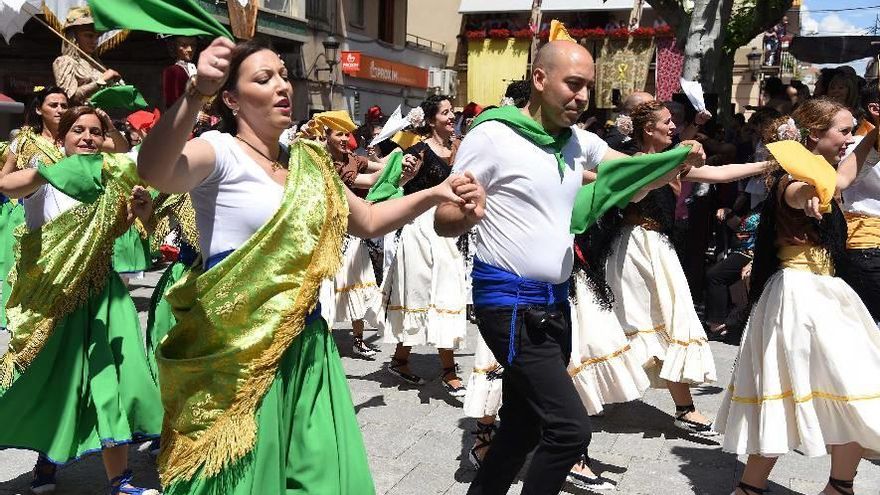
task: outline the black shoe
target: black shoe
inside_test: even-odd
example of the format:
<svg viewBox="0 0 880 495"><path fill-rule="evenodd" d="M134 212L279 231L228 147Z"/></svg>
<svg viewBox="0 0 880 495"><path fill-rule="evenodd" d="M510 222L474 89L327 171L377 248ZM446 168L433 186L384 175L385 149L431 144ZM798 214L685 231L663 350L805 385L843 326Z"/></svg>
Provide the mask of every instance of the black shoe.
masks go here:
<svg viewBox="0 0 880 495"><path fill-rule="evenodd" d="M400 360L392 358L391 362L387 365L386 369L391 373L407 383L415 385L422 385L425 383L423 379L415 374L403 372L400 368L408 366L408 360Z"/></svg>
<svg viewBox="0 0 880 495"><path fill-rule="evenodd" d="M476 470L480 469L482 462L481 458L477 454L481 449L485 449L483 453L483 459L485 458L486 452L490 447L496 431L497 427L495 423L490 424L478 423L477 424L477 429L471 432L475 437L475 445L469 450L468 458L472 465Z"/></svg>
<svg viewBox="0 0 880 495"><path fill-rule="evenodd" d="M593 491L610 490L614 489L616 485L607 479L597 475L591 476L573 471L570 471L567 476L566 479L569 483L579 488ZM582 455L578 465L589 467L590 463L586 456Z"/></svg>
<svg viewBox="0 0 880 495"><path fill-rule="evenodd" d="M459 370L458 364L449 368L443 368L441 375L441 382L450 396L457 398L461 398L465 397L467 390L463 384L456 387L451 385L445 378L451 374L454 378L458 378L457 374Z"/></svg>
<svg viewBox="0 0 880 495"><path fill-rule="evenodd" d="M374 360L378 350L366 343L363 339L358 337L354 337L352 350L354 355L361 357L368 360Z"/></svg>
<svg viewBox="0 0 880 495"><path fill-rule="evenodd" d="M692 404L687 406L676 406L676 414L674 424L676 427L689 433L705 437L713 437L718 435L718 432L713 429L713 422L701 423L685 419L684 418L688 413L696 411L695 407Z"/></svg>

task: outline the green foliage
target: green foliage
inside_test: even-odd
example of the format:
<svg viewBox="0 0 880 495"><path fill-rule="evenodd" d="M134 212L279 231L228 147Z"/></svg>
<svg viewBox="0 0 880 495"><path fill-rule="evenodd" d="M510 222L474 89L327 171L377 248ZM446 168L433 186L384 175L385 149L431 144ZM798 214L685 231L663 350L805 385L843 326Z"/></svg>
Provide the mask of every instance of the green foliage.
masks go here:
<svg viewBox="0 0 880 495"><path fill-rule="evenodd" d="M725 27L724 51L729 54L733 53L740 47L748 43L768 26L777 22L792 5L793 0L741 0L736 2L730 20Z"/></svg>

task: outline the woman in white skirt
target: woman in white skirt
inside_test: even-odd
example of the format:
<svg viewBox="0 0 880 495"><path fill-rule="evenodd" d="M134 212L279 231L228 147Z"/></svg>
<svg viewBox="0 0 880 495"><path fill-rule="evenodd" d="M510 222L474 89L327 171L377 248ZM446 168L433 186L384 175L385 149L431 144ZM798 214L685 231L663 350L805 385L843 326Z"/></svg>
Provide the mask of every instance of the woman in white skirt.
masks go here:
<svg viewBox="0 0 880 495"><path fill-rule="evenodd" d="M794 161L772 145L768 146L789 171L810 183L797 180L779 168L768 177L769 192L759 226L752 277L752 309L728 390L716 420L725 435L724 451L750 455L735 495L759 495L766 492L767 480L778 456L795 449L810 457L831 454L831 472L822 495L851 495L857 467L861 457L876 457L880 449L880 337L871 315L854 291L841 279L834 276L835 270L845 266L846 222L833 197L851 183L877 137L875 130L861 142L854 153L842 161L848 144L852 143L853 116L839 103L820 98L803 102L794 113L792 123L780 118L765 133L765 142L776 140L798 140L813 154L839 167L837 173L820 173L828 164L812 162L810 152Z"/></svg>
<svg viewBox="0 0 880 495"><path fill-rule="evenodd" d="M690 387L715 382L716 376L715 365L705 332L694 307L689 287L681 265L670 239L674 220L675 190L680 184L676 181L670 185L651 191L640 201L629 205L621 211L611 211L602 218L597 228L603 232L603 245L591 245L590 261L603 268L606 273L600 275L607 283L614 296L613 311L620 325L604 328L594 338L593 346L581 359L587 361L601 357L589 352L613 352L623 342L617 332L622 331L630 346L627 352L643 366L653 387L668 389L676 408L674 426L690 433L707 436L716 435L710 420L700 413L694 405ZM672 145L675 128L670 112L662 102L651 100L636 106L631 113L633 136L643 153L657 153ZM681 180L712 183L727 182L763 173L767 166L766 162L690 168L680 176Z"/></svg>
<svg viewBox="0 0 880 495"><path fill-rule="evenodd" d="M434 210L432 209L404 227L399 238L395 257L383 282L383 306L385 342L398 344L387 370L408 383L422 384L423 380L409 369L409 355L413 345L432 345L438 349L441 365L441 381L448 393L457 398L464 397L467 389L458 375L454 359L454 350L464 347L466 332L466 291L464 258L456 245L456 240L438 236L434 229ZM454 115L451 102L447 96L436 95L430 97L420 105L424 113L424 124L418 131L427 137L421 142L407 149L405 154L419 157L420 166L413 179L403 186L404 194L411 194L443 181L450 173L457 143L454 139ZM412 173L412 162L404 162L403 174Z"/></svg>

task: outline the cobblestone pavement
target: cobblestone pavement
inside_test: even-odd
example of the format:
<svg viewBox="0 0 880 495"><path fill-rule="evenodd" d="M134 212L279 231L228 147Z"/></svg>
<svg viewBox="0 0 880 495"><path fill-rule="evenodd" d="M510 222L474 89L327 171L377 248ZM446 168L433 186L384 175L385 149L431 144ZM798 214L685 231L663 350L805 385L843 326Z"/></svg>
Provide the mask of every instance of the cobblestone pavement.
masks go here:
<svg viewBox="0 0 880 495"><path fill-rule="evenodd" d="M382 351L377 362L352 358L350 334L342 327L335 331L369 455L377 493L393 495L465 494L474 474L465 456L472 443L473 420L462 417L460 403L446 395L440 383L438 359L431 348L415 348L411 360L412 369L429 381L422 387L402 385L382 369L394 350L392 345L381 344ZM674 429L669 412L675 409L667 392L660 390L649 390L643 401L611 406L604 417L594 419L594 433L590 451L598 469L617 484L615 494L640 495L656 494L673 495L686 494L729 495L743 467L744 459L722 452L717 442L685 435ZM782 458L774 469L771 487L773 494L819 494L829 472L830 459L826 457L811 459L795 453ZM59 495L97 495L106 493L106 483L100 457L92 455L59 470ZM0 450L0 495L26 493L36 455L22 450ZM728 380L737 348L712 342L720 382L714 386L699 387L694 393L697 406L710 417L714 417L721 399L722 387ZM131 464L138 484L159 487L154 462L141 446L132 448ZM880 463L862 461L855 493L880 495ZM132 292L145 325L145 309L160 272L150 272L144 280L134 282ZM467 349L459 353L457 359L466 375L472 364L476 328L471 326ZM368 329L366 339L379 344L381 338ZM509 493L519 495L522 483L516 483ZM566 493L583 494L588 492L568 487ZM0 352L5 351L6 337L0 337Z"/></svg>

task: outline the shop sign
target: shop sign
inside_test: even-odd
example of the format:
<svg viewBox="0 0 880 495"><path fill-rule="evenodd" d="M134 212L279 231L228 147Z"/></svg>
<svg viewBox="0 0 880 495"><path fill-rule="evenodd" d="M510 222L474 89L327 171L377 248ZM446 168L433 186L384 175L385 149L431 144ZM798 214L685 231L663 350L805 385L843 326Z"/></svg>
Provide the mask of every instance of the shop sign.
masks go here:
<svg viewBox="0 0 880 495"><path fill-rule="evenodd" d="M342 51L341 60L342 72L345 74L355 74L360 71L361 63L361 52L355 51Z"/></svg>
<svg viewBox="0 0 880 495"><path fill-rule="evenodd" d="M343 52L342 59L344 73L352 77L423 89L428 89L428 81L429 71L423 68L406 64L391 61L356 52ZM358 53L357 70L345 70L347 53Z"/></svg>

